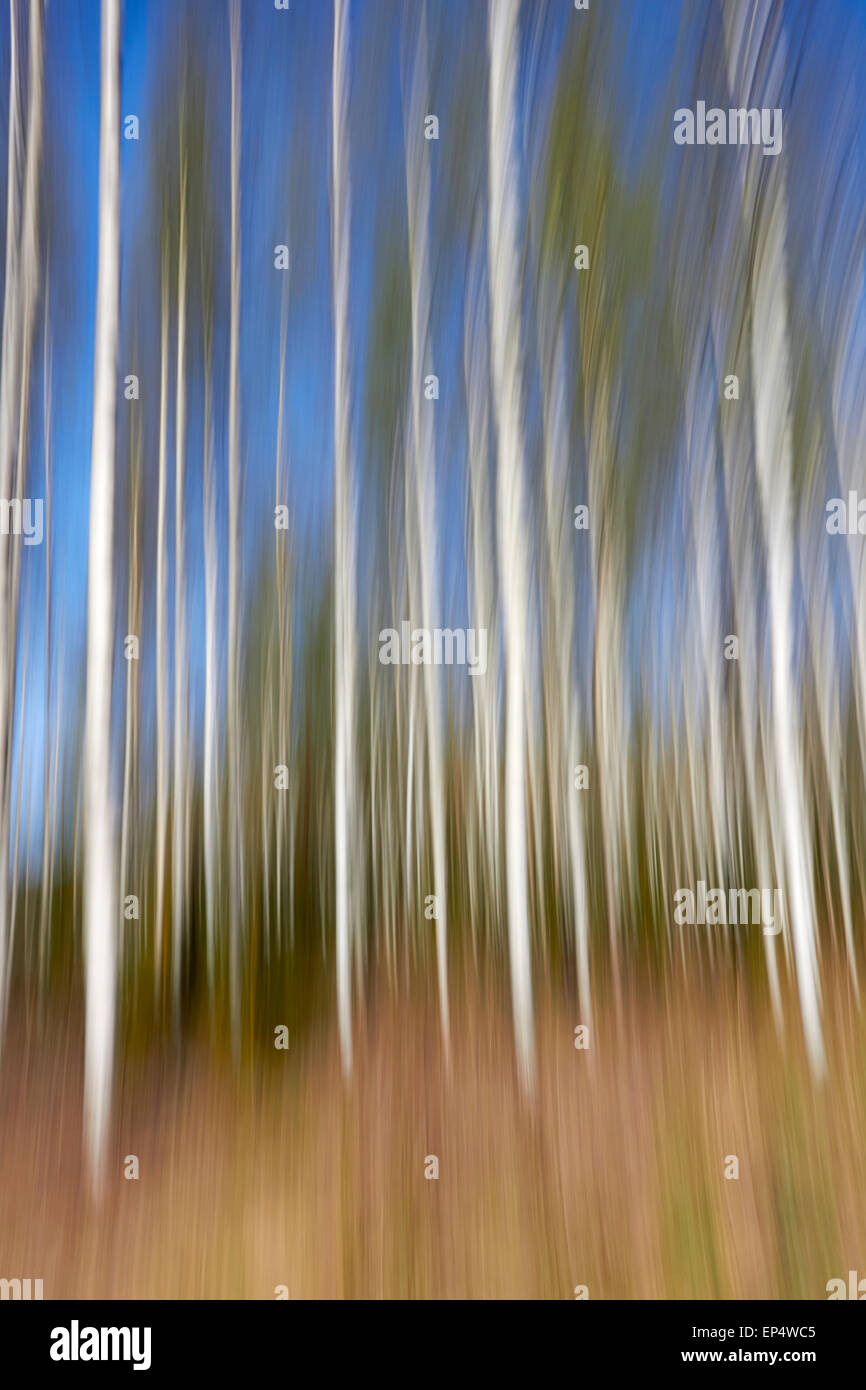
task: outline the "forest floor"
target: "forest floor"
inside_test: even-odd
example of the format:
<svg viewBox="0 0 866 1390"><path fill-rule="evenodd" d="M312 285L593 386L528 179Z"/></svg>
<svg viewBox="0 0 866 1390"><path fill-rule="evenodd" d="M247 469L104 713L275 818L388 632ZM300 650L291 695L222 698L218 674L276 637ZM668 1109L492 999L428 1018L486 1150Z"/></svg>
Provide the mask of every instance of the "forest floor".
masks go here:
<svg viewBox="0 0 866 1390"><path fill-rule="evenodd" d="M118 1067L108 1180L101 1204L91 1203L81 1156L82 1039L76 1019L26 1040L23 1020L13 1015L0 1070L0 1278L41 1278L48 1298L273 1298L283 1285L291 1298L573 1298L578 1285L592 1298L826 1298L827 1280L866 1270L866 1030L842 975L825 983L828 1079L818 1088L809 1079L793 999L782 1038L777 1035L764 997L750 998L746 986L647 981L632 986L620 1014L602 1000L585 1051L574 1047L575 1008L545 996L537 1002L538 1081L531 1106L516 1087L510 1011L501 983L484 990L468 984L454 993L451 1072L443 1062L434 1000L370 999L356 1023L354 1079L345 1085L333 1028L291 1038L288 1052L268 1046L236 1070L201 1039L142 1051ZM138 1157L138 1179L124 1178L130 1154Z"/></svg>

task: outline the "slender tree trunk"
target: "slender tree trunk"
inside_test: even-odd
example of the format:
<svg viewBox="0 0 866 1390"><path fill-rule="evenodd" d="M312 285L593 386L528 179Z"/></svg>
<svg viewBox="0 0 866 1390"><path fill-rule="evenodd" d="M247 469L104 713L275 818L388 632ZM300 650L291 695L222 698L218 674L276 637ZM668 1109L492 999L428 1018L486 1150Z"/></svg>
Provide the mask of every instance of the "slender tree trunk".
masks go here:
<svg viewBox="0 0 866 1390"><path fill-rule="evenodd" d="M349 872L356 867L355 817L349 794L350 762L354 754L355 605L356 566L355 557L354 481L351 454L350 421L351 383L349 352L349 294L350 248L348 12L348 0L335 0L332 85L332 141L331 242L334 314L334 530L335 650L334 665L336 916L336 959L338 1013L343 1073L352 1071L351 951L356 924L357 893Z"/></svg>
<svg viewBox="0 0 866 1390"><path fill-rule="evenodd" d="M43 117L43 36L41 0L37 0L29 8L28 110L20 260L20 355L21 369L18 405L18 443L15 476L15 495L22 499L26 491L28 448L30 384L36 313L38 304L40 260L38 235L40 171ZM11 593L9 601L13 630L17 630L22 547L16 544L12 551ZM14 693L16 646L14 642L10 655L10 680Z"/></svg>
<svg viewBox="0 0 866 1390"><path fill-rule="evenodd" d="M792 609L794 586L794 510L790 404L791 379L786 296L787 275L785 247L787 200L783 165L762 173L762 186L759 198L753 164L746 191L754 206L753 259L750 281L755 397L756 462L765 532L769 597L774 766L781 815L786 887L802 1020L811 1067L815 1076L823 1076L826 1066L821 1022L811 834L806 807L802 752L795 717L794 639ZM731 88L737 100L752 92L759 48L769 27L778 22L769 3L761 0L757 12L727 5L725 15ZM775 99L775 91L760 96Z"/></svg>
<svg viewBox="0 0 866 1390"><path fill-rule="evenodd" d="M549 635L545 668L548 677L549 699L546 723L550 733L551 818L554 828L564 821L581 1021L588 1026L592 1022L589 971L589 935L585 832L581 790L574 786L574 768L584 760L580 757L580 711L574 671L574 562L572 548L573 531L567 493L569 442L567 406L567 371L562 303L552 294L542 292L539 312L542 383L547 548L549 560ZM557 880L557 892L564 892L565 884Z"/></svg>
<svg viewBox="0 0 866 1390"><path fill-rule="evenodd" d="M157 746L156 843L155 980L157 1001L162 997L162 972L169 789L167 686L168 651L167 642L167 557L166 534L167 468L168 330L169 314L167 252L165 247L161 264L160 305L160 397L156 577L156 716Z"/></svg>
<svg viewBox="0 0 866 1390"><path fill-rule="evenodd" d="M686 447L690 505L689 530L692 549L691 562L696 594L697 649L702 667L703 723L708 746L705 773L710 826L711 860L714 882L725 882L727 867L726 800L723 718L724 704L722 646L722 568L718 542L718 522L715 425L717 406L717 375L709 345L709 321L699 320L698 342L691 344L692 367L686 389ZM708 335L700 342L701 329Z"/></svg>
<svg viewBox="0 0 866 1390"><path fill-rule="evenodd" d="M179 1024L182 956L185 913L185 889L187 868L186 837L185 693L186 675L184 512L186 431L186 337L187 259L186 204L187 177L185 154L181 151L178 248L178 300L175 415L175 535L173 747L172 862L172 1012L175 1029ZM182 104L181 141L184 128Z"/></svg>
<svg viewBox="0 0 866 1390"><path fill-rule="evenodd" d="M477 807L481 831L484 872L484 909L491 924L498 929L500 918L500 871L499 859L500 827L498 736L498 665L496 642L495 564L491 528L493 508L490 492L489 435L489 405L490 377L487 298L482 289L481 230L477 224L473 231L464 320L464 365L467 401L470 538L470 609L472 626L488 631L487 675L472 682Z"/></svg>
<svg viewBox="0 0 866 1390"><path fill-rule="evenodd" d="M623 699L625 573L620 539L613 534L614 526L601 520L614 500L614 489L611 479L613 455L610 422L617 418L620 397L617 374L605 346L585 369L587 381L587 457L594 608L593 683L594 747L601 816L605 886L611 966L617 1019L622 1015L621 950L623 816L627 800L626 774L628 755Z"/></svg>
<svg viewBox="0 0 866 1390"><path fill-rule="evenodd" d="M432 370L430 327L430 266L429 233L431 187L428 144L423 138L423 123L428 101L426 26L422 10L417 47L413 59L405 133L412 329L412 370L410 394L412 409L414 497L418 522L421 625L428 630L433 628L434 587L440 564L436 510L435 451L433 420L434 403L423 398L423 377ZM433 893L437 899L436 946L441 1030L446 1059L450 1051L450 1031L447 961L447 860L444 761L439 671L431 662L424 666L423 677L433 851Z"/></svg>
<svg viewBox="0 0 866 1390"><path fill-rule="evenodd" d="M15 469L16 422L20 374L20 309L19 286L20 230L19 193L22 137L18 64L18 0L10 0L10 71L8 135L5 278L0 371L0 497L10 497ZM11 969L9 851L11 800L11 759L15 690L13 671L17 633L10 609L11 547L15 542L0 536L0 724L0 1043L3 1037Z"/></svg>
<svg viewBox="0 0 866 1390"><path fill-rule="evenodd" d="M521 360L520 245L517 194L519 167L517 118L518 0L488 0L489 85L489 245L493 400L497 427L497 527L502 594L505 667L505 789L507 906L513 1011L520 1082L525 1092L534 1087L535 1061L528 889L526 799L526 735L524 659L528 641L529 565L526 544L527 502L524 475L524 432Z"/></svg>
<svg viewBox="0 0 866 1390"><path fill-rule="evenodd" d="M238 672L239 650L240 526L240 400L239 377L240 292L240 154L241 132L240 94L240 0L231 1L231 271L228 452L229 498L227 677L227 735L229 846L229 969L232 1048L237 1057L240 1040L241 835L239 695Z"/></svg>
<svg viewBox="0 0 866 1390"><path fill-rule="evenodd" d="M22 500L26 490L29 446L30 386L35 321L39 292L39 273L40 263L38 237L39 185L43 116L43 20L41 0L35 0L29 11L28 103L18 289L20 294L19 344L20 372L18 379L18 421L14 495ZM14 730L14 693L16 688L17 636L22 548L17 542L11 550L11 571L8 604L12 637L9 651L8 674L13 715L10 736ZM28 927L29 887L30 823L29 819L30 793L28 788L26 840L24 927ZM19 765L19 792L16 804L16 835L13 896L13 919L16 905L18 868L18 833L21 817L20 793L21 771ZM23 749L23 731L19 727L19 749ZM10 944L10 969L12 953Z"/></svg>
<svg viewBox="0 0 866 1390"><path fill-rule="evenodd" d="M814 495L814 504L809 513L808 527L804 527L804 543L800 548L812 551L806 615L810 641L815 688L820 751L826 774L830 804L833 845L837 868L846 954L854 995L859 1005L860 994L853 925L849 851L845 802L845 765L837 672L833 586L830 574L824 533L815 536L812 517L820 512L822 499ZM814 465L816 479L822 477L816 450ZM827 851L822 856L826 872L830 872ZM834 915L831 899L827 904L832 922Z"/></svg>
<svg viewBox="0 0 866 1390"><path fill-rule="evenodd" d="M217 780L217 744L216 721L217 697L217 604L218 554L216 523L212 423L212 350L213 336L212 305L209 299L205 305L205 388L203 434L203 506L205 585L205 677L203 802L207 971L210 1008L213 1009L215 993L215 921L218 887L217 829L219 824Z"/></svg>
<svg viewBox="0 0 866 1390"><path fill-rule="evenodd" d="M134 890L130 884L130 847L133 826L136 820L134 799L137 786L137 723L138 661L129 658L125 662L126 673L123 784L121 821L119 890L122 904L129 893L141 894L137 884ZM133 421L130 448L131 463L130 472L129 564L127 607L127 634L140 636L140 592L139 527L141 460L140 420L136 414ZM120 962L121 977L127 952L126 936L128 928L124 915L122 928ZM134 960L137 956L139 923L130 928L136 935Z"/></svg>
<svg viewBox="0 0 866 1390"><path fill-rule="evenodd" d="M50 891L52 839L52 830L50 810L51 790L51 634L51 502L52 480L51 458L52 364L49 327L50 319L49 277L46 271L46 283L43 328L43 425L45 512L44 542L45 550L45 599L44 612L45 634L44 658L45 666L44 715L45 742L43 770L41 905L39 939L39 979L40 1001L42 1000L50 929Z"/></svg>
<svg viewBox="0 0 866 1390"><path fill-rule="evenodd" d="M286 631L288 615L286 571L289 540L287 533L275 529L275 555L278 637L277 750L280 754L280 761L291 767L291 642ZM280 371L275 472L275 507L288 504L286 481L283 474L285 377L288 321L289 277L288 271L284 278L284 289L281 310ZM283 915L283 856L287 830L287 801L294 802L296 779L290 776L289 789L277 799L276 814L275 914L278 951L282 949Z"/></svg>
<svg viewBox="0 0 866 1390"><path fill-rule="evenodd" d="M84 756L85 835L85 948L86 1010L85 1075L85 1144L94 1192L99 1193L106 1166L114 1049L116 932L118 922L116 850L110 767L113 652L113 531L119 301L120 83L120 0L102 0L98 272L95 329L93 430L92 435L88 585L86 709Z"/></svg>
<svg viewBox="0 0 866 1390"><path fill-rule="evenodd" d="M15 938L18 918L20 861L20 838L22 814L22 800L24 740L19 734L12 862L12 878L9 953L10 962L14 956ZM21 710L26 709L28 673L29 645L29 629L25 627L22 639L21 684ZM25 936L25 961L27 957Z"/></svg>
<svg viewBox="0 0 866 1390"><path fill-rule="evenodd" d="M740 659L736 662L745 778L746 805L744 817L750 827L754 848L754 862L759 884L770 883L773 869L772 825L777 823L774 783L768 776L762 786L763 741L761 712L756 675L760 659L755 600L759 582L757 566L759 543L753 498L745 463L752 451L751 432L742 414L727 411L722 414L721 436L725 484L727 521L736 630L740 643ZM784 1023L777 954L777 936L762 934L774 1020L779 1033ZM718 342L737 340L733 333L723 334L720 325L714 332ZM746 866L742 852L740 856L741 879Z"/></svg>

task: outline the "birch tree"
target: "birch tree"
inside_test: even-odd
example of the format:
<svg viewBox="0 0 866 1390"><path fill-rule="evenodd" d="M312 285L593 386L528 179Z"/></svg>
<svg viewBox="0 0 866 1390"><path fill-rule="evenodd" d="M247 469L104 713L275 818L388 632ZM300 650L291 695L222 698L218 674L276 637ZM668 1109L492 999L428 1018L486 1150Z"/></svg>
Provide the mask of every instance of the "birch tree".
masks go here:
<svg viewBox="0 0 866 1390"><path fill-rule="evenodd" d="M186 824L185 703L186 673L184 512L186 433L186 332L187 304L187 168L185 148L185 129L186 93L181 94L179 155L180 159L177 283L177 318L175 420L175 563L174 586L174 646L172 856L172 1009L176 1027L179 1020L182 950L185 910L185 888L187 864Z"/></svg>
<svg viewBox="0 0 866 1390"><path fill-rule="evenodd" d="M165 901L166 858L169 794L169 774L167 688L168 648L167 635L167 552L166 545L168 353L169 301L167 258L168 246L166 226L162 225L163 244L160 273L160 396L159 419L157 524L156 583L156 755L156 892L154 961L157 997L161 994L161 980Z"/></svg>
<svg viewBox="0 0 866 1390"><path fill-rule="evenodd" d="M119 892L123 901L131 890L129 884L131 844L137 822L138 756L138 660L126 656L126 666L122 808L121 813ZM141 492L142 431L140 417L137 412L131 426L129 449L129 537L127 611L127 635L139 635L141 630L140 496ZM126 953L125 922L124 917L124 935L121 941L121 976ZM132 959L137 963L138 943Z"/></svg>
<svg viewBox="0 0 866 1390"><path fill-rule="evenodd" d="M412 469L417 547L410 553L418 558L421 623L426 630L432 629L435 577L440 569L436 504L434 404L424 396L423 381L432 370L430 263L430 226L431 183L428 144L422 137L424 117L428 102L426 21L422 10L416 47L412 59L405 124L406 169L412 328L412 370L410 392L412 428ZM442 720L439 674L430 662L423 667L423 688L433 850L433 893L437 901L436 946L441 1032L447 1058L450 1047L449 1005L447 963L447 859Z"/></svg>
<svg viewBox="0 0 866 1390"><path fill-rule="evenodd" d="M218 553L216 523L212 412L213 306L213 285L203 259L202 298L204 358L203 475L203 541L205 576L205 677L203 799L207 973L210 1003L213 1007L215 984L215 924L218 878L218 837L219 815L218 805L216 712L217 704L217 605Z"/></svg>
<svg viewBox="0 0 866 1390"><path fill-rule="evenodd" d="M499 666L496 647L496 587L489 458L490 384L488 296L483 278L481 218L473 224L464 309L464 366L467 412L468 494L469 528L467 548L470 559L468 587L472 626L488 632L488 669L484 678L476 678L472 685L474 726L475 794L481 832L484 872L484 905L490 921L498 925L500 900L500 830L498 724L498 702Z"/></svg>
<svg viewBox="0 0 866 1390"><path fill-rule="evenodd" d="M491 335L492 392L497 434L497 533L501 581L505 675L505 831L508 934L513 1012L519 1075L524 1092L534 1087L535 1062L527 860L525 679L524 658L528 643L529 597L529 561L526 538L527 503L524 474L524 438L520 287L520 240L518 204L519 160L517 114L518 0L488 0L489 103L488 119L489 181L488 239Z"/></svg>
<svg viewBox="0 0 866 1390"><path fill-rule="evenodd" d="M239 380L240 294L240 151L241 131L240 108L240 0L231 0L231 241L228 472L228 600L226 734L228 774L229 859L229 962L232 1049L238 1054L240 1027L241 838L239 692L238 664L239 660L240 516L240 403Z"/></svg>
<svg viewBox="0 0 866 1390"><path fill-rule="evenodd" d="M286 761L291 744L291 675L292 671L291 626L287 613L286 552L289 537L275 527L275 565L277 608L277 665L278 691L276 705L277 732L276 751L286 750ZM286 272L281 310L280 357L275 470L275 508L287 503L283 473L285 386L289 291L289 280ZM286 835L286 797L279 797L276 805L275 852L276 903L275 907L278 949L282 946L283 854ZM294 779L290 779L290 794L294 802ZM290 853L288 871L291 882L292 864ZM287 618L290 627L287 637ZM289 817L289 828L294 819Z"/></svg>
<svg viewBox="0 0 866 1390"><path fill-rule="evenodd" d="M19 68L18 0L10 0L10 60L7 160L6 244L0 375L0 497L12 497L16 473L16 455L22 367L22 304L21 300L22 254L21 174L23 141ZM11 767L15 688L15 663L17 639L17 613L14 602L13 573L13 540L0 536L0 738L0 1042L4 1033L11 964L11 915L9 842L11 826ZM32 6L31 22L35 22L33 10L41 26L41 5ZM41 86L30 96L41 101Z"/></svg>
<svg viewBox="0 0 866 1390"><path fill-rule="evenodd" d="M45 672L44 709L45 744L43 768L41 902L39 937L39 986L42 991L47 960L50 925L50 893L52 862L51 769L51 655L51 529L52 455L51 420L52 408L52 358L51 354L49 272L46 264L46 280L43 319L43 431L45 506L45 596L44 613L45 635L44 650Z"/></svg>
<svg viewBox="0 0 866 1390"><path fill-rule="evenodd" d="M113 654L113 543L120 251L119 214L120 172L120 0L102 0L101 37L98 271L95 327L88 577L86 702L84 757L84 857L86 1021L84 1121L86 1149L94 1192L99 1192L106 1164L114 1049L116 936L118 919L117 867L110 763Z"/></svg>
<svg viewBox="0 0 866 1390"><path fill-rule="evenodd" d="M350 250L348 0L335 0L332 79L331 184L331 241L334 336L334 784L336 879L336 962L338 1013L342 1065L346 1076L352 1071L351 956L357 896L350 879L350 866L356 865L354 812L349 799L350 759L354 750L355 611L356 561L354 484L350 432L351 379L349 353L349 294Z"/></svg>
<svg viewBox="0 0 866 1390"><path fill-rule="evenodd" d="M753 255L750 280L750 302L752 323L756 464L765 537L770 614L772 733L787 895L802 1021L812 1072L821 1077L825 1063L820 1007L811 832L807 814L802 749L796 723L793 614L794 568L794 512L790 405L791 373L787 313L786 225L787 201L784 164L774 160L772 170L762 166L759 190L755 155L751 156L746 188L747 205L752 207ZM779 17L767 0L750 4L727 3L724 12L730 86L738 104L756 92L773 107L779 95L785 50ZM762 61L766 66L766 86L761 91L758 76Z"/></svg>

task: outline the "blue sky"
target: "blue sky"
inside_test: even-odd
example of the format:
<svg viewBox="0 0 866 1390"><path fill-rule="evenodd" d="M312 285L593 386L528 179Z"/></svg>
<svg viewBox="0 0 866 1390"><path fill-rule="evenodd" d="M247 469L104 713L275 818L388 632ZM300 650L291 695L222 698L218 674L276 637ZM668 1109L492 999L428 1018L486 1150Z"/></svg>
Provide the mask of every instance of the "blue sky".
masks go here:
<svg viewBox="0 0 866 1390"><path fill-rule="evenodd" d="M286 396L287 461L295 553L310 583L322 582L329 551L332 451L332 352L328 205L332 15L327 0L294 0L289 13L276 12L267 0L246 0L242 7L242 430L244 481L244 572L248 586L273 547L272 517L282 280L273 267L273 246L287 241L292 257ZM64 706L71 720L83 685L91 403L98 189L99 7L97 0L50 0L46 24L46 184L50 193L54 499L52 549L55 591L55 652L63 648ZM152 693L153 544L159 378L157 261L152 232L152 165L158 132L170 127L182 4L127 0L123 12L122 112L140 117L141 140L122 143L122 378L138 334L145 453L146 603L141 674L144 690ZM355 432L361 488L359 550L362 573L383 562L375 532L374 461L364 454L365 351L374 310L378 239L384 227L405 245L405 189L401 92L401 6L355 0L350 6L352 223L352 320ZM480 73L470 104L480 129L459 159L484 165L485 8L478 0L430 4L431 108L441 116L441 143L433 153L434 365L443 384L437 419L440 524L445 538L444 602L449 615L463 600L464 425L462 400L463 232L447 219L449 118L466 71ZM814 188L836 167L851 197L863 205L866 119L856 95L866 56L866 5L860 0L823 0L822 5L790 4L786 12L793 35L809 29L785 122L791 219L804 246L827 235L814 204ZM616 117L622 170L634 180L648 164L676 170L667 113L705 93L694 87L694 60L714 8L697 0L614 0L603 7L615 54L607 100ZM212 150L212 203L222 245L216 328L216 454L220 535L225 532L227 301L224 281L229 232L228 137L229 103L228 4L211 0L190 6L193 40L204 74ZM188 601L193 725L198 724L203 694L203 577L201 559L201 385L197 372L191 382L187 471ZM43 740L43 551L24 550L21 639L28 644L25 761L37 823ZM522 104L545 103L568 27L586 22L563 0L550 8L538 66L529 63L534 6L523 5ZM33 410L30 493L38 496L42 475L40 335ZM125 535L126 403L119 403L118 528ZM842 118L855 133L849 163L841 167L838 131ZM0 23L0 72L8 83L8 17ZM169 450L169 501L173 513L173 433ZM7 111L3 107L0 130L5 149ZM221 602L225 595L225 563L221 553ZM145 742L152 700L145 699Z"/></svg>

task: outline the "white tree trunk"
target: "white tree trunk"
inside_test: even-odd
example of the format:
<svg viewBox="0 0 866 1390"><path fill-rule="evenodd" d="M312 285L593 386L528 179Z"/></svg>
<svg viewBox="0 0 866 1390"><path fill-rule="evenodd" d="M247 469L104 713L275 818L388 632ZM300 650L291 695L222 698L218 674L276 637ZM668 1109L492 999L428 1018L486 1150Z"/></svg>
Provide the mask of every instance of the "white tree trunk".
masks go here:
<svg viewBox="0 0 866 1390"><path fill-rule="evenodd" d="M240 405L239 382L240 284L240 154L241 132L240 95L240 0L232 0L231 9L231 272L228 459L229 489L227 680L226 702L229 839L229 960L232 1051L238 1056L240 1037L241 833L239 696L238 675L239 653L240 524Z"/></svg>
<svg viewBox="0 0 866 1390"><path fill-rule="evenodd" d="M138 748L137 733L138 686L138 661L126 660L125 719L119 875L119 890L121 901L129 891L130 847L133 826L137 820L134 799L137 783ZM141 464L141 432L137 422L132 427L130 481L130 497L127 617L127 634L140 634L140 591L139 522ZM126 953L126 922L122 926L119 974L123 978ZM139 951L137 940L134 959Z"/></svg>
<svg viewBox="0 0 866 1390"><path fill-rule="evenodd" d="M542 295L539 309L544 446L545 509L549 571L548 603L549 625L545 665L547 692L546 726L548 730L551 783L551 816L555 847L560 842L560 823L564 821L569 874L581 1023L591 1024L588 900L585 830L581 791L574 787L573 769L582 762L580 743L580 707L574 672L574 626L575 622L573 536L567 488L569 452L565 339L561 306L550 292ZM557 891L562 892L566 886L558 880Z"/></svg>
<svg viewBox="0 0 866 1390"><path fill-rule="evenodd" d="M811 1067L816 1077L824 1075L825 1059L821 1021L812 859L812 840L806 805L804 768L793 691L796 687L792 609L794 582L794 510L790 407L790 355L788 339L785 239L787 205L784 166L776 163L772 170L761 169L760 213L755 173L746 184L747 198L754 201L757 220L750 290L752 315L756 461L765 531L770 618L774 767L781 815L786 887L802 1020ZM769 27L777 22L768 0L761 0L757 15L754 6L728 5L724 15L732 100L745 102L753 87L759 48ZM771 71L771 81L778 83L783 50L780 42ZM760 92L761 100L774 104L778 91Z"/></svg>
<svg viewBox="0 0 866 1390"><path fill-rule="evenodd" d="M209 319L206 330L204 419L203 426L203 514L205 582L205 677L203 798L207 972L210 1005L213 1009L215 986L215 919L218 885L217 829L219 824L217 780L217 605L218 553L216 525L212 422L212 324Z"/></svg>
<svg viewBox="0 0 866 1390"><path fill-rule="evenodd" d="M488 220L493 398L497 430L497 529L501 580L505 666L505 806L507 906L513 1014L520 1081L525 1092L534 1087L535 1060L528 891L526 801L526 738L524 661L528 642L529 566L526 542L527 502L524 475L523 387L521 369L520 240L517 193L519 174L517 116L518 0L488 0L489 91L489 215Z"/></svg>
<svg viewBox="0 0 866 1390"><path fill-rule="evenodd" d="M423 123L428 104L426 25L422 10L405 121L406 172L411 294L412 350L410 395L412 410L414 497L416 507L420 587L421 625L429 631L434 625L435 579L440 567L436 510L435 449L433 421L434 403L423 398L423 378L433 370L430 331L430 265L429 232L431 189L428 143L423 139ZM431 662L423 668L423 678L433 850L433 892L437 900L436 945L441 1031L446 1058L450 1051L450 1034L447 959L447 859L443 740L439 672Z"/></svg>
<svg viewBox="0 0 866 1390"><path fill-rule="evenodd" d="M350 867L356 866L354 816L349 797L350 761L354 753L355 589L356 584L354 494L350 431L351 382L349 355L349 295L350 249L348 10L347 0L335 0L332 85L332 148L331 239L334 316L334 490L335 688L334 693L335 769L336 944L338 1017L343 1069L347 1076L352 1070L351 959L357 897L350 882Z"/></svg>
<svg viewBox="0 0 866 1390"><path fill-rule="evenodd" d="M279 755L278 761L290 766L291 754L291 642L286 630L288 614L286 575L289 538L285 531L275 531L275 558L278 634L278 679L276 751ZM281 314L280 373L275 472L275 506L289 505L283 475L285 377L288 322L289 273L285 272ZM275 918L278 952L282 949L283 912L283 853L287 830L286 801L295 797L296 779L291 777L288 791L277 799L275 837Z"/></svg>
<svg viewBox="0 0 866 1390"><path fill-rule="evenodd" d="M160 307L161 325L160 348L160 388L156 576L156 735L157 739L156 796L156 894L154 956L156 995L160 998L162 961L169 790L168 722L166 693L168 657L167 638L167 577L166 554L168 345L168 321L169 317L167 253L161 259Z"/></svg>
<svg viewBox="0 0 866 1390"><path fill-rule="evenodd" d="M178 248L178 301L175 416L175 539L174 640L172 854L172 1005L175 1028L179 1023L182 952L184 930L186 869L185 720L186 650L185 623L184 521L185 454L186 446L186 308L187 288L186 189L186 160L182 150L180 174ZM184 137L183 121L181 117L181 141Z"/></svg>
<svg viewBox="0 0 866 1390"><path fill-rule="evenodd" d="M701 333L709 328L702 316L698 323L697 341L691 344L692 365L686 388L686 453L689 482L689 538L692 549L691 566L695 587L697 634L696 646L701 666L702 718L708 750L704 774L706 791L701 803L708 808L709 842L706 849L715 882L724 883L727 873L727 801L723 720L724 706L722 631L722 565L719 550L719 519L717 501L715 422L717 409L717 384L707 339Z"/></svg>
<svg viewBox="0 0 866 1390"><path fill-rule="evenodd" d="M774 779L761 775L764 758L763 725L757 675L760 659L756 598L758 591L759 526L748 464L751 448L751 426L737 409L721 412L721 437L728 539L736 631L740 644L740 659L736 662L746 803L740 814L739 859L741 874L745 872L746 860L743 851L743 822L751 826L758 885L770 885L774 869L772 826L777 823ZM777 1031L782 1032L783 1014L777 955L777 936L762 933L772 1008ZM717 362L721 344L737 341L740 331L742 308L731 322L736 326L724 332L721 325L722 304L715 304L713 310ZM736 297L728 293L724 297L726 304ZM746 276L739 266L741 280Z"/></svg>
<svg viewBox="0 0 866 1390"><path fill-rule="evenodd" d="M490 374L487 301L482 288L481 229L476 225L473 232L464 316L464 368L466 388L470 535L466 546L471 557L469 569L470 620L473 627L488 631L488 659L486 676L472 681L476 786L475 792L483 846L484 882L484 909L490 922L498 926L500 919L500 826L498 736L498 696L499 674L496 641L496 578L491 520L493 513L490 484L489 447Z"/></svg>
<svg viewBox="0 0 866 1390"><path fill-rule="evenodd" d="M84 1121L86 1149L93 1188L98 1193L105 1171L113 1066L115 1014L115 966L118 913L117 867L110 767L113 654L113 531L119 301L120 67L120 0L102 0L98 269L95 332L88 583L87 660L84 762L85 833L85 950L86 1016Z"/></svg>
<svg viewBox="0 0 866 1390"><path fill-rule="evenodd" d="M39 940L39 982L40 994L44 987L50 927L50 888L52 861L51 786L51 656L51 530L52 456L51 422L52 404L52 361L50 343L50 273L47 265L43 326L43 437L45 492L45 606L44 610L45 638L44 652L45 674L44 738L45 742L43 774L41 905Z"/></svg>

